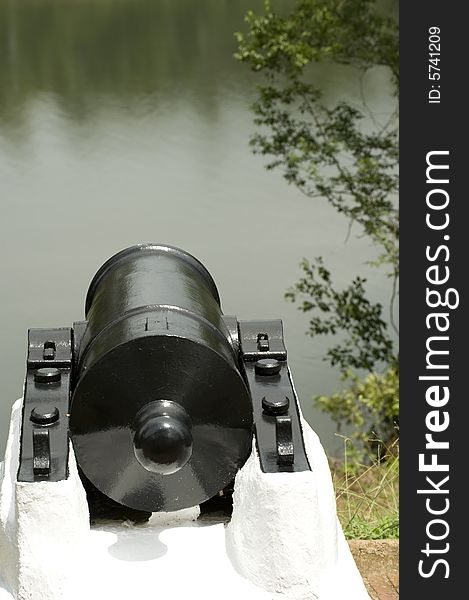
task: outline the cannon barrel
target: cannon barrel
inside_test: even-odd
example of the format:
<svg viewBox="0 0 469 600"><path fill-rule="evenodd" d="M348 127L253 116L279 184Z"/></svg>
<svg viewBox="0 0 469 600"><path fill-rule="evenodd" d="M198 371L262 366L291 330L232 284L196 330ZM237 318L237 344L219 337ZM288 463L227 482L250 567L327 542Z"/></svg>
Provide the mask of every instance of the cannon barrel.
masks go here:
<svg viewBox="0 0 469 600"><path fill-rule="evenodd" d="M88 291L85 310L87 325L79 345L70 412L70 433L78 463L83 474L99 491L120 504L142 511L171 511L195 505L211 498L229 484L250 453L252 440L252 402L239 366L239 360L223 318L217 288L210 274L200 262L188 253L170 246L147 244L128 248L108 260L97 272Z"/></svg>

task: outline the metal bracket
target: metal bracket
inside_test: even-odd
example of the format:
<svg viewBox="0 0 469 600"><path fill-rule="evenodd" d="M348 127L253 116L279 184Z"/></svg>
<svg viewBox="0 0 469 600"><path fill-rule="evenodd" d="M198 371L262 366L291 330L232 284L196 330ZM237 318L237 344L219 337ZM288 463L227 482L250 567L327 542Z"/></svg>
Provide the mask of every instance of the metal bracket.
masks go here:
<svg viewBox="0 0 469 600"><path fill-rule="evenodd" d="M37 481L59 481L68 478L68 418L71 374L73 357L72 344L72 330L68 327L54 329L30 329L28 333L28 348L27 369L24 396L18 481L30 482Z"/></svg>
<svg viewBox="0 0 469 600"><path fill-rule="evenodd" d="M241 357L252 398L256 440L262 471L267 473L304 471L310 469L305 449L298 407L298 400L292 384L283 337L283 328L281 319L268 321L239 321L239 334Z"/></svg>

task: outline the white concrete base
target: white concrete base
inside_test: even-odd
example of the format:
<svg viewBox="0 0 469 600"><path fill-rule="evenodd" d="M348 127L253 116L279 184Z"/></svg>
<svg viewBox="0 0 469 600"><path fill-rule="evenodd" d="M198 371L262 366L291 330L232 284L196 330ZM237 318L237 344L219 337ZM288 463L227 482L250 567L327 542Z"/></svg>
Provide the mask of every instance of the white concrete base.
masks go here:
<svg viewBox="0 0 469 600"><path fill-rule="evenodd" d="M70 475L67 481L56 483L17 483L21 404L19 400L13 407L10 433L4 465L0 469L0 599L39 600L125 599L137 597L185 598L271 600L275 599L366 600L368 596L337 521L333 489L326 458L316 434L304 423L307 450L312 468L311 472L291 474L266 474L261 472L255 451L236 478L233 517L228 526L197 521L198 507L174 513L155 513L147 524L139 525L108 523L89 528L86 498L77 473L74 455L70 453Z"/></svg>
<svg viewBox="0 0 469 600"><path fill-rule="evenodd" d="M75 594L80 578L70 577L71 564L75 574L82 571L82 563L86 556L86 546L89 536L89 516L85 493L78 475L74 454L70 452L70 475L67 480L54 483L39 482L27 483L16 481L19 458L19 435L23 400L19 400L13 405L11 422L2 477L0 481L0 576L18 599L45 600L51 598L68 598Z"/></svg>
<svg viewBox="0 0 469 600"><path fill-rule="evenodd" d="M312 471L293 473L266 474L261 471L254 443L251 456L236 478L232 519L227 528L227 549L234 565L240 573L262 588L279 593L290 600L337 600L341 598L352 600L361 600L368 597L364 584L356 566L336 515L336 505L332 481L326 457L318 437L304 420L303 429L308 457Z"/></svg>

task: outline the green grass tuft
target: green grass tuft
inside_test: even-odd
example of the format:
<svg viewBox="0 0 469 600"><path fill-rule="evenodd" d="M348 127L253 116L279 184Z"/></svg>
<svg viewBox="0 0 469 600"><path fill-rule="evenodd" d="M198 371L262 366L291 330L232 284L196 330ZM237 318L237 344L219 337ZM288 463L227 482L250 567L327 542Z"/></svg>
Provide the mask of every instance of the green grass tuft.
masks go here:
<svg viewBox="0 0 469 600"><path fill-rule="evenodd" d="M399 441L395 440L390 447L385 449L379 460L375 460L369 465L358 464L350 461L350 453L346 448L351 442L348 438L344 438L345 444L344 460L332 464L333 479L336 495L338 516L347 539L359 539L370 540L399 538Z"/></svg>

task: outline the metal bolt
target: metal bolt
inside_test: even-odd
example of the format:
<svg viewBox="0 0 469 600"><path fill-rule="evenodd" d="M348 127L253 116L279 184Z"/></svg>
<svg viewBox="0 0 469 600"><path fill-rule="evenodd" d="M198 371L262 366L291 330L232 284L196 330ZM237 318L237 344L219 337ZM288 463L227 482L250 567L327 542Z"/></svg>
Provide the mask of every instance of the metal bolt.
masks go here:
<svg viewBox="0 0 469 600"><path fill-rule="evenodd" d="M37 383L55 383L60 382L61 378L61 373L59 369L55 368L40 368L35 372L34 377L34 381Z"/></svg>
<svg viewBox="0 0 469 600"><path fill-rule="evenodd" d="M31 412L30 419L32 422L41 425L47 425L51 424L55 422L59 419L59 411L56 406L51 409L49 406L41 405L35 407Z"/></svg>
<svg viewBox="0 0 469 600"><path fill-rule="evenodd" d="M43 355L43 359L46 360L53 360L55 357L55 349L52 347L46 347L48 348L44 348Z"/></svg>
<svg viewBox="0 0 469 600"><path fill-rule="evenodd" d="M262 359L258 360L255 364L255 372L260 375L271 375L278 374L280 370L281 366L279 361L275 359L267 358L269 359Z"/></svg>
<svg viewBox="0 0 469 600"><path fill-rule="evenodd" d="M270 348L268 334L264 333L259 333L257 337L257 342L258 350L262 352L267 352Z"/></svg>
<svg viewBox="0 0 469 600"><path fill-rule="evenodd" d="M290 403L289 398L285 396L281 397L274 398L262 397L262 407L265 413L271 415L280 415L284 414L288 411Z"/></svg>

